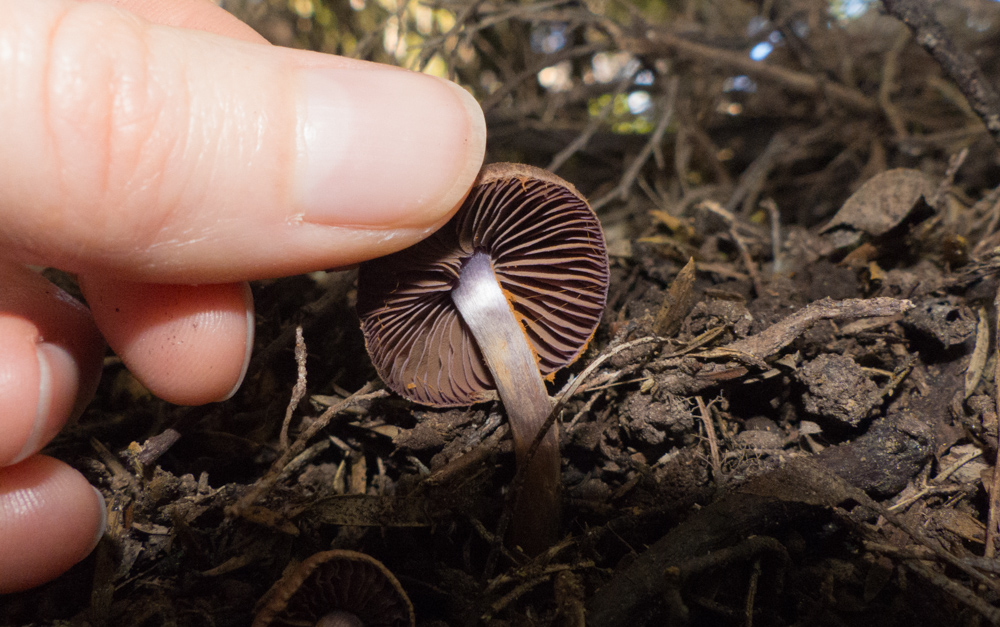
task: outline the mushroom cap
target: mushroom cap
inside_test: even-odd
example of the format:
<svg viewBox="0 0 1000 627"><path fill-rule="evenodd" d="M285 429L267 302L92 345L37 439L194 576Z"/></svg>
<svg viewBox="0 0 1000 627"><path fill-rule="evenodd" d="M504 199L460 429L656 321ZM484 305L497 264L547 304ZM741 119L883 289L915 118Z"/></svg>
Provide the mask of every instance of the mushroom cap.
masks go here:
<svg viewBox="0 0 1000 627"><path fill-rule="evenodd" d="M252 627L314 625L327 614L337 611L353 614L367 627L412 627L416 624L413 608L397 579L377 560L365 554L346 550L332 550L312 555L281 578L262 599Z"/></svg>
<svg viewBox="0 0 1000 627"><path fill-rule="evenodd" d="M600 321L606 300L609 277L608 259L601 225L592 209L572 185L547 171L527 165L502 163L485 166L461 208L443 228L410 248L360 265L357 307L368 351L380 376L392 390L411 400L433 406L466 405L495 398L493 381L476 342L452 302L450 292L458 280L463 262L478 250L489 254L497 279L536 356L540 372L545 376L573 362L584 350Z"/></svg>

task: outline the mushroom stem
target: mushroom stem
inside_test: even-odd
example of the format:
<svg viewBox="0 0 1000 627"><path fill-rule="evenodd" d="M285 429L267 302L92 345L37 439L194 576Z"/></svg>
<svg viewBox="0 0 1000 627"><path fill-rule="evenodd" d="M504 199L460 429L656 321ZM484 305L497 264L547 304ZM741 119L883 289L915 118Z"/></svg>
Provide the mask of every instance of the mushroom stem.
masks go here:
<svg viewBox="0 0 1000 627"><path fill-rule="evenodd" d="M462 266L458 282L451 292L451 298L476 341L494 381L508 415L518 466L525 464L525 456L537 434L547 420L552 406L534 354L529 345L523 328L516 318L495 275L489 255L477 250ZM560 462L557 430L554 425L546 434L530 463L521 493L515 505L510 540L530 554L537 554L546 549L555 539L559 515Z"/></svg>

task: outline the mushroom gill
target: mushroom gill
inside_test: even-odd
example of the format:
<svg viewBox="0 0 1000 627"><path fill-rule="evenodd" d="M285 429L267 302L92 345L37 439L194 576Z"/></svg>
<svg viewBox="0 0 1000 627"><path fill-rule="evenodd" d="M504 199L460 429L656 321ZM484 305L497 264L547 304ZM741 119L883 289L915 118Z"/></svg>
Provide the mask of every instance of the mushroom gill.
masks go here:
<svg viewBox="0 0 1000 627"><path fill-rule="evenodd" d="M332 550L314 554L289 570L261 599L252 627L304 626L327 627L413 627L415 623L413 607L399 582L381 562L365 554L347 550Z"/></svg>

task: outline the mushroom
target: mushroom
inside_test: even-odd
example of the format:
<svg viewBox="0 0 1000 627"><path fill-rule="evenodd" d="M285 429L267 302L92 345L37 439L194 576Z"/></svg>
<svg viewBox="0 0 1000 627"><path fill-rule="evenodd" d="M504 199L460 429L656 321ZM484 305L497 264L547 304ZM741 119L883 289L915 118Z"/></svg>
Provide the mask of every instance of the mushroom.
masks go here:
<svg viewBox="0 0 1000 627"><path fill-rule="evenodd" d="M301 626L330 627L413 627L415 623L413 607L398 581L379 561L365 554L346 550L332 550L312 555L285 574L261 600L252 627Z"/></svg>
<svg viewBox="0 0 1000 627"><path fill-rule="evenodd" d="M467 405L495 398L495 389L506 408L519 467L525 464L527 451L553 410L543 378L579 358L595 330L605 306L609 273L603 233L596 215L572 185L545 170L518 164L486 165L462 207L442 229L406 250L362 264L358 281L358 311L369 354L380 376L392 390L416 402L439 407ZM525 473L525 483L514 509L510 540L532 555L541 552L555 540L559 519L560 457L555 425L547 431Z"/></svg>

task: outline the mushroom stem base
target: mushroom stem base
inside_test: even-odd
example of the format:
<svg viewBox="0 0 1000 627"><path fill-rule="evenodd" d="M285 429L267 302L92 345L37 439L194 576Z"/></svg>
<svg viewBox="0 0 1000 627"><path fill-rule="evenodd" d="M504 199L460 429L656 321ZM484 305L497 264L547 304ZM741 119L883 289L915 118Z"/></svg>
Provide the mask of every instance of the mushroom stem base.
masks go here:
<svg viewBox="0 0 1000 627"><path fill-rule="evenodd" d="M477 251L463 265L458 284L451 292L452 299L480 348L506 410L514 441L514 446L519 467L526 462L526 454L536 436L548 418L552 406L535 358L522 327L516 318L498 282L488 255ZM510 541L530 554L537 554L549 547L556 536L559 518L560 457L557 431L554 425L549 429L524 475L525 479L520 497L515 505Z"/></svg>

